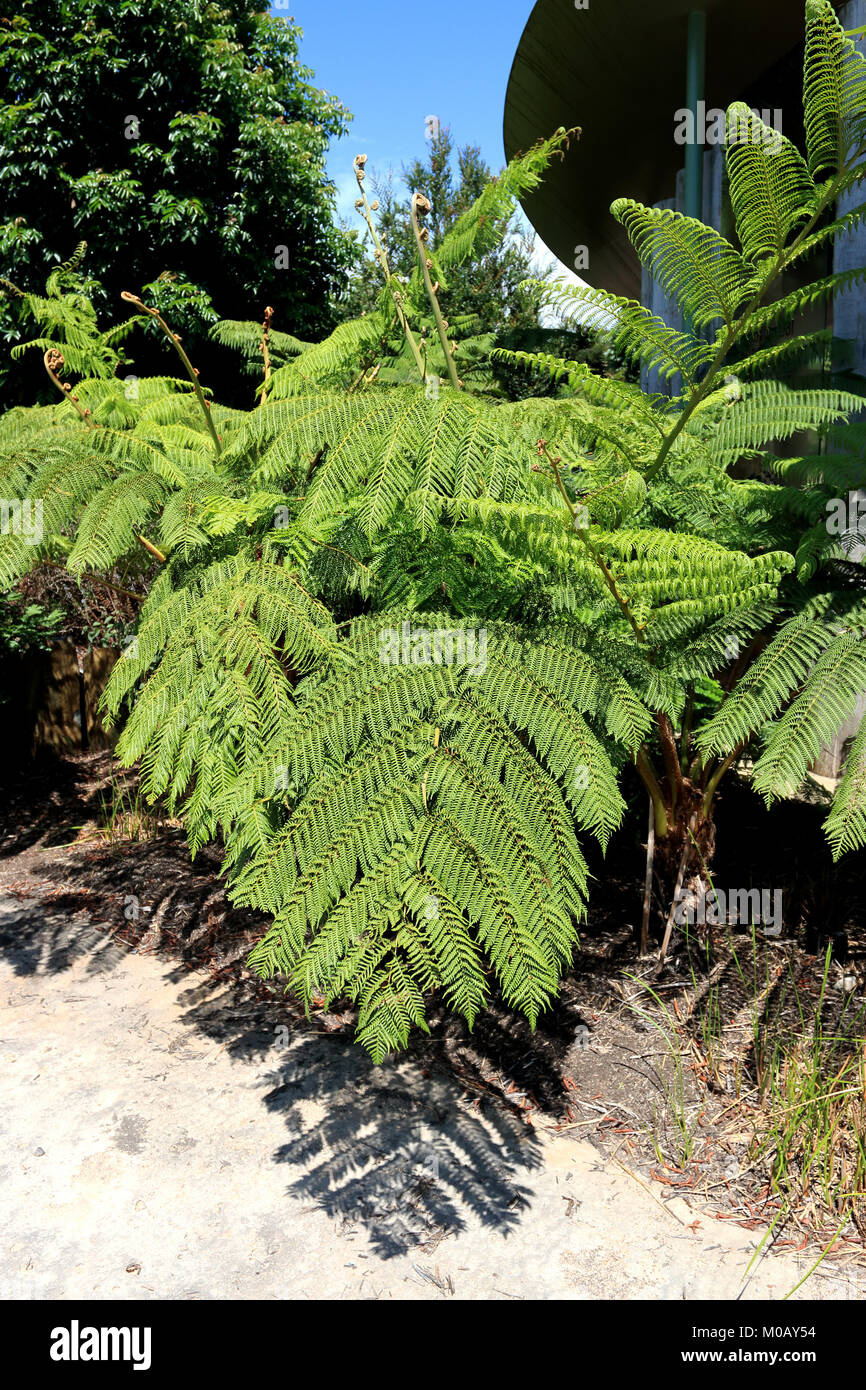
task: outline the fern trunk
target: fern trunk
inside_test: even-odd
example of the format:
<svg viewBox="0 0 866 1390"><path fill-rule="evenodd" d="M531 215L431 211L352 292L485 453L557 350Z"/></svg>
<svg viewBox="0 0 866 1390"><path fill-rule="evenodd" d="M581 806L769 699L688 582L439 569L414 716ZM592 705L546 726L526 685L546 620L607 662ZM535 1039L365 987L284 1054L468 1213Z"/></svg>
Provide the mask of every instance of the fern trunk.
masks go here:
<svg viewBox="0 0 866 1390"><path fill-rule="evenodd" d="M664 732L662 741L670 776L661 784L646 762L641 769L644 780L649 783L654 814L654 842L652 864L652 877L655 883L656 900L666 947L675 905L680 891L705 895L710 889L709 875L716 844L716 828L714 818L714 790L708 795L707 788L700 782L683 775L672 739L665 739ZM648 847L648 877L650 872Z"/></svg>

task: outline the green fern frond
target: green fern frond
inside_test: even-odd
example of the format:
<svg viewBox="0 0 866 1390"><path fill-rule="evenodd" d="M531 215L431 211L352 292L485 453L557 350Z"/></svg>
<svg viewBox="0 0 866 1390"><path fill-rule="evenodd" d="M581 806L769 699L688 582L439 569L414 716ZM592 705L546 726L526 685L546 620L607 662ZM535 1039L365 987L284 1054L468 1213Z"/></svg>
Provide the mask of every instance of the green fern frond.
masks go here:
<svg viewBox="0 0 866 1390"><path fill-rule="evenodd" d="M699 221L668 209L650 208L628 199L619 199L612 206L611 212L624 227L643 265L668 294L674 295L687 319L699 331L720 320L730 328L753 283L753 272L740 253L719 233Z"/></svg>
<svg viewBox="0 0 866 1390"><path fill-rule="evenodd" d="M695 386L701 368L713 362L713 349L705 340L689 333L678 332L638 302L616 296L606 291L587 287L561 284L550 286L539 282L535 282L546 303L567 316L566 322L572 321L588 329L608 333L612 343L629 361L657 370L666 381L679 372L690 386Z"/></svg>
<svg viewBox="0 0 866 1390"><path fill-rule="evenodd" d="M832 328L815 332L787 337L780 342L753 352L745 358L731 362L727 373L734 378L746 379L767 374L781 366L790 367L796 365L801 367L822 366L828 349L833 341Z"/></svg>
<svg viewBox="0 0 866 1390"><path fill-rule="evenodd" d="M221 320L210 328L209 337L214 341L242 355L246 369L251 373L261 376L263 372L261 344L262 340L262 325L251 321ZM291 335L271 328L268 334L269 350L273 364L277 369L315 345Z"/></svg>
<svg viewBox="0 0 866 1390"><path fill-rule="evenodd" d="M866 152L866 61L846 34L828 0L807 0L804 90L804 116L809 169L813 178L829 177L842 171Z"/></svg>
<svg viewBox="0 0 866 1390"><path fill-rule="evenodd" d="M744 258L753 263L764 257L779 256L786 247L793 232L812 217L816 206L816 188L805 161L793 143L769 127L742 102L730 106L727 115L727 145L726 160L731 201Z"/></svg>
<svg viewBox="0 0 866 1390"><path fill-rule="evenodd" d="M833 639L832 631L803 615L785 623L764 651L744 674L717 714L704 727L698 735L698 746L707 753L726 755L739 746L744 746L752 736L778 716L788 698L801 688Z"/></svg>
<svg viewBox="0 0 866 1390"><path fill-rule="evenodd" d="M753 778L754 788L763 793L768 803L780 797L792 795L803 781L808 769L818 756L823 746L852 712L866 685L866 642L859 636L845 635L836 638L821 655L799 694L772 730L763 752L755 764Z"/></svg>
<svg viewBox="0 0 866 1390"><path fill-rule="evenodd" d="M322 342L305 348L290 361L273 372L266 388L267 400L277 401L308 393L312 388L347 387L359 376L359 364L371 365L378 355L387 324L383 314L375 313L361 319L343 322Z"/></svg>
<svg viewBox="0 0 866 1390"><path fill-rule="evenodd" d="M843 293L854 289L866 281L866 268L858 266L810 281L769 304L757 309L748 316L741 327L740 336L761 333L787 324L797 317Z"/></svg>
<svg viewBox="0 0 866 1390"><path fill-rule="evenodd" d="M863 409L863 400L852 393L838 390L798 390L776 380L743 384L736 402L722 412L712 440L714 451L721 462L730 463L747 454L759 452L772 441L781 441L802 430L821 430Z"/></svg>
<svg viewBox="0 0 866 1390"><path fill-rule="evenodd" d="M434 276L447 288L447 272L450 267L463 264L471 258L478 259L501 242L504 228L516 210L518 199L538 187L551 160L561 152L563 144L568 142L569 133L562 129L548 139L540 141L525 154L512 160L497 178L490 180L470 208L458 219L431 253L434 264ZM422 305L420 273L417 269L413 273L410 294L414 302Z"/></svg>
<svg viewBox="0 0 866 1390"><path fill-rule="evenodd" d="M866 720L864 720L852 744L843 776L824 828L835 860L844 853L861 848L866 844Z"/></svg>

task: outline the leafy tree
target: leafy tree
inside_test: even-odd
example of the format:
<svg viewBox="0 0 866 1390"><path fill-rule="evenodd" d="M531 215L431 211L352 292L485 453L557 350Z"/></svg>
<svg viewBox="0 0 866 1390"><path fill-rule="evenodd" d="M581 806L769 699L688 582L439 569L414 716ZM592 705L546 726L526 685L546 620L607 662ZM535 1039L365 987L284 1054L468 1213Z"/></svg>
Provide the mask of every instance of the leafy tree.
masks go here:
<svg viewBox="0 0 866 1390"><path fill-rule="evenodd" d="M150 285L154 298L213 376L224 360L206 346L206 329L220 317L238 317L251 304L272 305L280 328L314 337L332 326L327 305L348 264L347 238L333 225L334 191L323 170L328 138L346 133L349 116L337 100L312 85L312 73L297 60L301 28L268 14L253 0L22 0L0 23L0 268L10 281L30 292L52 262L63 262L78 242L86 239L90 297L107 328L123 316L120 291ZM0 296L0 335L16 342L23 326L19 299ZM134 345L138 373L164 369L163 351L156 336ZM16 382L6 382L7 399L15 398Z"/></svg>
<svg viewBox="0 0 866 1390"><path fill-rule="evenodd" d="M26 603L16 595L0 595L0 659L11 653L18 653L34 648L48 649L62 627L63 613L60 608L47 609L39 603ZM0 701L5 697L0 693Z"/></svg>
<svg viewBox="0 0 866 1390"><path fill-rule="evenodd" d="M502 329L533 329L538 327L539 297L523 288L534 267L533 236L523 228L513 207L493 212L489 249L481 256L453 268L442 296L443 309L451 320L463 315L473 316L477 333L489 333ZM415 159L400 178L410 194L424 194L432 205L427 222L433 246L438 245L496 179L477 146L468 144L456 150L449 127L432 125L425 160ZM370 171L378 233L395 276L409 278L418 262L407 199L395 191L393 171L383 176ZM366 240L366 254L360 249L348 290L339 303L343 318L354 318L374 307L379 279L377 262Z"/></svg>
<svg viewBox="0 0 866 1390"><path fill-rule="evenodd" d="M259 408L246 412L212 404L178 343L187 380L145 379L131 401L116 378L85 378L54 407L10 412L0 423L0 480L7 495L43 499L46 531L39 546L13 534L0 543L0 580L8 583L41 559L64 555L73 573L110 568L143 551L157 566L135 642L116 667L108 702L133 706L119 748L127 764L140 760L144 790L182 813L193 849L222 834L232 897L275 916L250 959L265 975L280 971L308 1005L347 996L359 1004L359 1037L378 1061L421 1026L432 989L472 1024L494 985L534 1023L571 959L587 893L586 836L606 845L624 810L619 773L631 762L647 788L667 898L690 862L700 874L713 855L715 792L730 769L751 755L755 784L769 800L789 794L866 684L866 608L862 565L818 525L827 492L863 481L861 397L836 389L796 389L767 376L793 355L815 351L809 335L755 349L758 333L866 276L866 268L825 277L776 298L784 271L858 221L866 204L835 216L839 194L861 186L866 168L866 69L825 0L808 0L805 75L806 157L737 103L728 110L728 166L738 245L695 220L623 200L613 206L643 262L681 307L692 330L678 334L639 305L589 288L558 291L583 314L594 312L624 356L683 377L678 397L652 396L576 362L478 345L476 379L463 371L467 342L453 346L438 298L454 269L485 253L510 200L540 179L564 132L509 167L435 246L421 225L428 200L415 193L410 211L418 258L407 284L377 251L385 286L373 310L314 345L286 344L283 365L266 368ZM835 854L866 844L866 735L860 731L827 826ZM556 378L559 395L508 402L488 390L490 355ZM779 461L772 445L810 429L831 446L817 460ZM769 476L741 477L737 464L753 458ZM249 352L243 320L229 332ZM136 304L174 342L158 313Z"/></svg>
<svg viewBox="0 0 866 1390"><path fill-rule="evenodd" d="M508 363L489 354L494 346L558 356L589 363L606 374L633 379L636 372L598 332L573 321L567 330L543 325L543 284L539 284L534 239L521 225L519 210L507 197L479 215L480 230L485 232L485 251L452 263L438 293L444 317L487 349L483 354L486 385L512 399L556 393L558 388L546 373L535 371L524 361ZM417 278L418 251L409 204L395 193L393 173L384 178L365 169L374 196L365 209L363 195L355 205L369 223L365 239L355 242L355 265L347 290L337 305L343 319L355 319L376 309L381 292L381 258L371 242L376 235L396 281L410 282ZM498 182L476 146L464 146L455 153L450 129L432 125L426 162L416 159L401 177L411 196L423 196L431 206L425 220L429 247L435 250L471 211L484 191L495 195ZM475 362L462 364L478 385L477 353L471 354ZM542 281L553 281L557 273L552 265L542 276Z"/></svg>

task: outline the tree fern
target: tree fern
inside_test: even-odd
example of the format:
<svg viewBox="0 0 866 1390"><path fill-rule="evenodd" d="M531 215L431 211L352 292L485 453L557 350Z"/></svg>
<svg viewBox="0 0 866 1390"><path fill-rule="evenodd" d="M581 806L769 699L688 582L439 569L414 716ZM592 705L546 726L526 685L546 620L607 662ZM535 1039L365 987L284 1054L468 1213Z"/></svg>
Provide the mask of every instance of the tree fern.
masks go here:
<svg viewBox="0 0 866 1390"><path fill-rule="evenodd" d="M86 291L87 282L82 279L79 269L86 253L86 243L82 241L68 261L56 267L48 277L44 297L20 289L10 281L0 277L0 291L19 299L30 316L35 319L41 331L40 336L13 346L11 356L16 359L37 348L42 354L51 349L60 350L67 370L80 375L110 378L125 361L119 346L140 319L133 317L104 332L98 330L95 311Z"/></svg>
<svg viewBox="0 0 866 1390"><path fill-rule="evenodd" d="M744 109L730 108L728 157L737 244L693 220L621 200L613 207L645 265L675 300L688 327L677 333L638 305L582 286L555 291L576 316L605 328L620 351L678 381L678 396L651 395L565 359L502 354L554 379L556 394L507 403L491 391L480 347L477 376L429 389L436 290L427 280L482 247L512 195L540 175L562 135L513 169L431 253L408 286L386 273L377 311L274 364L255 410L231 413L211 402L178 346L190 383L147 384L131 402L116 380L89 375L63 403L0 424L0 466L10 495L45 497L46 533L41 551L5 535L0 558L10 580L42 554L104 569L143 547L157 562L135 645L118 663L107 696L111 711L132 706L118 748L125 763L139 762L147 796L163 795L183 815L193 849L221 833L232 898L274 916L250 960L264 974L281 973L308 1004L347 996L359 1006L359 1038L378 1061L422 1026L434 990L472 1025L495 987L534 1023L552 998L575 949L589 884L582 837L607 844L624 811L618 774L633 763L653 805L660 881L671 891L683 851L712 856L714 793L744 752L756 754L755 783L768 799L790 791L863 688L865 605L859 566L814 541L829 489L857 476L859 395L765 380L786 358L760 334L848 281L837 276L777 298L781 277L823 233L864 152L857 109L864 82L829 4L809 0L806 69L807 158L783 141L777 159L734 138ZM863 842L861 736L827 828L836 853ZM828 446L821 463L776 459L774 445L811 430ZM216 335L252 353L252 329L234 323ZM710 678L718 682L709 714L698 698ZM793 356L818 341L802 333Z"/></svg>

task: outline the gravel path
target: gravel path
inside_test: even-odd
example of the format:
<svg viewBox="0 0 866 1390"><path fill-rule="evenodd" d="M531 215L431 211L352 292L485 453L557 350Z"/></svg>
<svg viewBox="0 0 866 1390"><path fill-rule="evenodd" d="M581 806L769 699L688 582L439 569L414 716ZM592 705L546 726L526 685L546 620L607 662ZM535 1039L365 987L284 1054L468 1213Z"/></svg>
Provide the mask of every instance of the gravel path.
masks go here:
<svg viewBox="0 0 866 1390"><path fill-rule="evenodd" d="M668 1203L580 1138L542 1133L489 1107L474 1108L455 1080L426 1073L405 1058L375 1069L360 1050L337 1037L275 1033L273 1015L214 985L208 976L122 947L102 925L31 902L0 898L0 1123L4 1137L0 1184L0 1294L14 1298L639 1299L782 1299L809 1267L792 1252L767 1256L746 1276L759 1235L706 1217L692 1230L695 1215L679 1197ZM841 1272L821 1268L795 1298L862 1298Z"/></svg>

